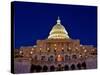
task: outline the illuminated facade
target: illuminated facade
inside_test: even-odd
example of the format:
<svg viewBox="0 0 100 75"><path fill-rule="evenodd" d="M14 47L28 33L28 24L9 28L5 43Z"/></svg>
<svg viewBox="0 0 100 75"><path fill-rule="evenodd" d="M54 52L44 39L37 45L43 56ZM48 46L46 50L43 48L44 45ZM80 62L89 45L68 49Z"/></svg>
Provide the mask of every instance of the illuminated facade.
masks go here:
<svg viewBox="0 0 100 75"><path fill-rule="evenodd" d="M97 49L91 45L84 45L80 44L80 40L76 39L75 40L70 38L68 34L68 33L64 27L61 23L61 21L59 17L58 18L56 25L54 25L54 26L50 32L48 38L44 40L37 40L37 44L33 46L23 47L20 48L19 53L18 51L15 55L15 61L23 60L25 62L29 62L29 67L28 72L38 72L55 71L70 70L87 69L92 69L97 67ZM16 69L16 66L15 67Z"/></svg>

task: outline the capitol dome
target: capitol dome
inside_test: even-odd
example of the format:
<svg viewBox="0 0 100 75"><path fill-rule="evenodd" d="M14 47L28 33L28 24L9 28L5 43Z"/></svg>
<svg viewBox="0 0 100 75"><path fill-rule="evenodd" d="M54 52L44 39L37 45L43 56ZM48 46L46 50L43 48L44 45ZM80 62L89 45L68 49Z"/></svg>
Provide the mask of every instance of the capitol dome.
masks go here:
<svg viewBox="0 0 100 75"><path fill-rule="evenodd" d="M61 25L61 21L58 16L57 24L53 26L52 30L50 31L48 39L69 39L68 33L63 25Z"/></svg>

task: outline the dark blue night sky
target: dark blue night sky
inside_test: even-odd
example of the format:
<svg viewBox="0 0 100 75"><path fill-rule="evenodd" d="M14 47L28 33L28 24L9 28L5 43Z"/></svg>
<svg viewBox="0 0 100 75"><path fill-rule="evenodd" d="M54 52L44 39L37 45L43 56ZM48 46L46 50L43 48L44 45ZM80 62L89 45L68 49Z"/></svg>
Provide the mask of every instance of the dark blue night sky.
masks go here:
<svg viewBox="0 0 100 75"><path fill-rule="evenodd" d="M22 46L34 46L32 45L36 44L36 40L46 39L48 37L49 33L52 28L56 23L57 17L59 16L61 20L61 22L64 26L68 32L70 37L73 39L80 39L81 44L92 45L97 46L97 7L93 6L81 6L71 5L47 4L40 3L22 2L14 2L14 28L15 26L14 32L15 48L18 48Z"/></svg>

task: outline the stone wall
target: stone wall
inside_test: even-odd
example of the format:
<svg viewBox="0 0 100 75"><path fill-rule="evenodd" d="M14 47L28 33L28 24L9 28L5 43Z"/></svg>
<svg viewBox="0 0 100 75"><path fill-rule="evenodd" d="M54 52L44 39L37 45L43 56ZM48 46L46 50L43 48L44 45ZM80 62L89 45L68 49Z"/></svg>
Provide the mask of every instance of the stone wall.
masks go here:
<svg viewBox="0 0 100 75"><path fill-rule="evenodd" d="M14 62L14 73L29 73L30 71L31 64L29 60L24 60L16 59Z"/></svg>

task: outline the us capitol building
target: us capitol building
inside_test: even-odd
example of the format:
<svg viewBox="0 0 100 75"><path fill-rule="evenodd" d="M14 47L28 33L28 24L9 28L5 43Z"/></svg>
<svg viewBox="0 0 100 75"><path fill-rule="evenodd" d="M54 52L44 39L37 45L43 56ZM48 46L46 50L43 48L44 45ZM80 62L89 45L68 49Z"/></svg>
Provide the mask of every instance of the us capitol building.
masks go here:
<svg viewBox="0 0 100 75"><path fill-rule="evenodd" d="M14 56L15 54L14 59L14 67L15 73L19 73L32 72L40 72L57 71L74 70L87 69L93 69L97 68L97 48L93 47L95 46L89 45L84 45L80 44L80 40L76 39L75 40L70 38L68 34L68 33L65 28L61 23L61 21L59 17L58 16L57 22L53 27L49 34L48 38L43 40L37 40L37 41L36 45L32 46L23 46L19 48L21 49L15 49Z"/></svg>

